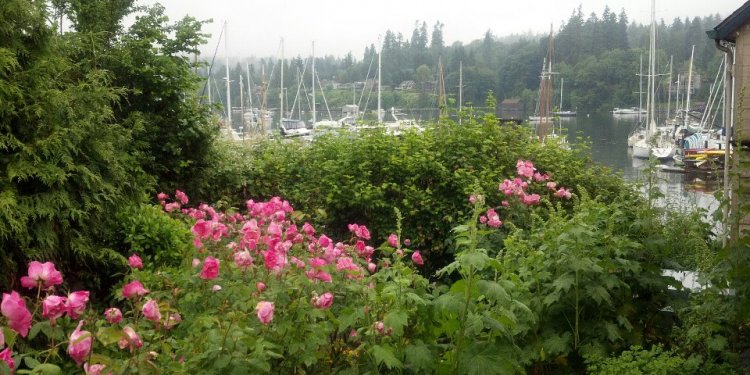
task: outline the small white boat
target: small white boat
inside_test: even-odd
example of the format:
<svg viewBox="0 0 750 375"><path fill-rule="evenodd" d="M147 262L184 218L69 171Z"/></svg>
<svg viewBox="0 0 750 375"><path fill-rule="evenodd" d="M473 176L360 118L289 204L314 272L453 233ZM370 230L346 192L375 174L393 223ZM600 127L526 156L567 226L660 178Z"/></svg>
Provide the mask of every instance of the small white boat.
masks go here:
<svg viewBox="0 0 750 375"><path fill-rule="evenodd" d="M647 114L647 110L638 107L624 108L619 108L617 107L613 109L612 114L615 115L645 115Z"/></svg>

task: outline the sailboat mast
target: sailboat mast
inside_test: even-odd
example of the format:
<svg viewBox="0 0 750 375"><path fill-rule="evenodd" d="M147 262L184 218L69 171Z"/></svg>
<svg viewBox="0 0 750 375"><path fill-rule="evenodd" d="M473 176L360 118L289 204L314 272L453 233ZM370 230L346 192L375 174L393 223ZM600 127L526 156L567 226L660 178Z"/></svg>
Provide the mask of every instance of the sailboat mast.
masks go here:
<svg viewBox="0 0 750 375"><path fill-rule="evenodd" d="M382 63L381 59L382 51L382 46L379 47L381 47L378 53L378 90L377 111L377 115L378 123L382 123L383 119L381 105L381 79Z"/></svg>
<svg viewBox="0 0 750 375"><path fill-rule="evenodd" d="M316 108L315 85L315 44L313 40L312 45L312 61L311 65L312 71L312 123L314 124L316 121Z"/></svg>
<svg viewBox="0 0 750 375"><path fill-rule="evenodd" d="M284 94L283 95L284 87L284 40L285 39L281 38L281 48L280 71L280 91L279 95L280 99L279 109L279 124L281 129L283 124Z"/></svg>
<svg viewBox="0 0 750 375"><path fill-rule="evenodd" d="M670 118L671 104L672 84L672 76L673 60L673 56L670 56L669 80L668 92L667 113L666 118L668 119Z"/></svg>
<svg viewBox="0 0 750 375"><path fill-rule="evenodd" d="M240 84L240 89L239 93L240 97L240 120L241 120L240 124L242 128L243 134L244 132L244 102L243 93L244 89L243 78L241 74L240 73L239 86Z"/></svg>
<svg viewBox="0 0 750 375"><path fill-rule="evenodd" d="M209 73L208 80L208 84L207 82L208 88L208 100L209 108L212 104L211 87L211 77Z"/></svg>
<svg viewBox="0 0 750 375"><path fill-rule="evenodd" d="M563 105L563 94L564 82L564 78L561 77L561 87L560 100L559 111L562 111Z"/></svg>
<svg viewBox="0 0 750 375"><path fill-rule="evenodd" d="M245 70L247 73L247 103L251 110L252 110L253 106L253 89L251 85L250 87L250 65L249 63L245 63Z"/></svg>
<svg viewBox="0 0 750 375"><path fill-rule="evenodd" d="M459 126L461 123L461 118L460 114L462 111L462 102L463 76L462 61L461 59L459 66Z"/></svg>
<svg viewBox="0 0 750 375"><path fill-rule="evenodd" d="M639 113L639 117L641 113L640 111L643 109L642 98L643 91L642 84L643 71L642 62L642 53L640 54L639 71L639 109L638 107Z"/></svg>
<svg viewBox="0 0 750 375"><path fill-rule="evenodd" d="M694 49L695 45L693 45L691 51L691 57L689 66L688 79L687 87L686 91L685 108L684 125L687 127L689 123L690 101L691 82L692 78L692 70L694 53Z"/></svg>
<svg viewBox="0 0 750 375"><path fill-rule="evenodd" d="M229 67L228 44L228 24L225 20L224 27L225 57L225 63L226 85L226 108L227 124L230 129L232 124L231 111L231 103L230 84Z"/></svg>
<svg viewBox="0 0 750 375"><path fill-rule="evenodd" d="M655 108L655 38L655 0L651 0L651 30L650 41L648 87L649 87L648 100L648 122L651 134L653 134L656 130L656 126L654 118Z"/></svg>

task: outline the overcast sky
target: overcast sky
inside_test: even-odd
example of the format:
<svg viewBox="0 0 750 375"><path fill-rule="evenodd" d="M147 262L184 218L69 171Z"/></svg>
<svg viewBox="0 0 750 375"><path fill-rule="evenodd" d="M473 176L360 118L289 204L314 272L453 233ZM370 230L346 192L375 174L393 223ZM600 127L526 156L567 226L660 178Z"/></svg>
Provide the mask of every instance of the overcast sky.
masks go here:
<svg viewBox="0 0 750 375"><path fill-rule="evenodd" d="M140 0L140 4L161 3L172 21L188 15L201 19L213 19L213 23L205 26L203 30L213 35L201 52L212 56L224 21L228 22L229 55L233 57L254 56L258 57L279 56L280 38L284 38L285 56L309 55L314 40L316 56L331 55L342 56L351 51L356 59L361 59L365 46L378 41L388 29L402 33L406 39L410 38L416 20L426 21L429 34L437 20L444 24L443 33L446 46L458 41L466 43L482 37L488 29L496 36L528 33L547 33L552 22L556 31L580 4L586 18L592 11L600 16L606 4L617 14L624 8L630 20L648 24L650 17L650 0L385 0ZM656 0L656 19L663 19L669 24L676 16L681 18L717 14L724 18L745 2L740 0ZM222 44L216 57L224 55Z"/></svg>

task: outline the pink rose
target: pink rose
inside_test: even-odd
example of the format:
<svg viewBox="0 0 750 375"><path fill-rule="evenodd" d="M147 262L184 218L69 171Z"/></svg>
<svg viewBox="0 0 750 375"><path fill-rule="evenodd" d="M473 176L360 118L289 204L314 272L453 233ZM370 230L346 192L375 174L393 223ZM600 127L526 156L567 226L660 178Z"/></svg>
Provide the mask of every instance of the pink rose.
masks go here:
<svg viewBox="0 0 750 375"><path fill-rule="evenodd" d="M84 370L86 375L102 375L103 372L106 367L107 366L103 364L99 364L89 365L88 363L84 363Z"/></svg>
<svg viewBox="0 0 750 375"><path fill-rule="evenodd" d="M23 287L30 288L41 287L45 289L52 287L52 286L62 284L63 281L61 273L55 269L54 263L50 262L41 263L37 261L31 261L28 266L28 276L21 277L21 284Z"/></svg>
<svg viewBox="0 0 750 375"><path fill-rule="evenodd" d="M413 251L411 258L414 263L420 266L424 264L423 258L422 257L419 251L415 251L414 253Z"/></svg>
<svg viewBox="0 0 750 375"><path fill-rule="evenodd" d="M537 194L531 194L529 195L523 195L522 198L522 203L528 206L535 205L539 204L541 196Z"/></svg>
<svg viewBox="0 0 750 375"><path fill-rule="evenodd" d="M14 374L15 368L15 363L12 357L12 353L10 347L9 347L1 351L0 352L0 361L5 362L8 366L10 369L11 374Z"/></svg>
<svg viewBox="0 0 750 375"><path fill-rule="evenodd" d="M164 210L167 212L169 212L176 211L180 209L180 204L177 202L171 202L173 203L168 203L164 206Z"/></svg>
<svg viewBox="0 0 750 375"><path fill-rule="evenodd" d="M176 199L178 199L182 205L184 205L188 203L188 199L187 195L183 192L179 190L176 190L175 195Z"/></svg>
<svg viewBox="0 0 750 375"><path fill-rule="evenodd" d="M80 366L89 355L90 354L93 340L91 333L87 331L82 331L81 328L84 324L84 320L81 320L76 328L70 336L69 340L68 353L70 356Z"/></svg>
<svg viewBox="0 0 750 375"><path fill-rule="evenodd" d="M118 341L118 346L122 349L129 347L130 349L134 349L142 347L143 343L140 337L130 326L123 327L123 332L126 337Z"/></svg>
<svg viewBox="0 0 750 375"><path fill-rule="evenodd" d="M327 309L331 307L333 300L333 294L329 292L325 293L319 297L313 297L313 298L312 302L315 308L322 309Z"/></svg>
<svg viewBox="0 0 750 375"><path fill-rule="evenodd" d="M105 310L104 316L105 314L105 319L111 324L115 324L121 322L123 317L121 310L117 308L112 307Z"/></svg>
<svg viewBox="0 0 750 375"><path fill-rule="evenodd" d="M262 324L267 325L270 323L273 318L274 310L274 303L266 301L260 301L256 306L256 310L258 318Z"/></svg>
<svg viewBox="0 0 750 375"><path fill-rule="evenodd" d="M377 332L382 334L384 330L385 327L383 322L382 321L378 321L375 323L375 327L377 331Z"/></svg>
<svg viewBox="0 0 750 375"><path fill-rule="evenodd" d="M170 198L168 194L161 192L157 194L157 199L160 201L164 201Z"/></svg>
<svg viewBox="0 0 750 375"><path fill-rule="evenodd" d="M256 287L259 293L261 293L266 289L266 285L262 282L257 282L256 285Z"/></svg>
<svg viewBox="0 0 750 375"><path fill-rule="evenodd" d="M323 236L322 234L318 240L318 244L322 247L328 247L332 245L331 239L324 235Z"/></svg>
<svg viewBox="0 0 750 375"><path fill-rule="evenodd" d="M142 308L142 313L146 319L155 322L159 322L161 319L161 315L158 304L155 300L151 299L144 304Z"/></svg>
<svg viewBox="0 0 750 375"><path fill-rule="evenodd" d="M142 296L148 294L149 292L140 282L136 280L125 285L122 290L122 294L124 298L132 299L133 298Z"/></svg>
<svg viewBox="0 0 750 375"><path fill-rule="evenodd" d="M355 234L360 238L366 240L370 240L371 236L369 231L367 227L363 225L359 225L355 232Z"/></svg>
<svg viewBox="0 0 750 375"><path fill-rule="evenodd" d="M557 183L553 181L550 181L546 183L547 188L550 190L556 190Z"/></svg>
<svg viewBox="0 0 750 375"><path fill-rule="evenodd" d="M175 312L176 313L171 313L168 318L166 323L164 324L164 328L169 329L170 329L182 321L181 316L180 314Z"/></svg>
<svg viewBox="0 0 750 375"><path fill-rule="evenodd" d="M192 267L198 267L201 263L201 261L199 259L195 258L192 261Z"/></svg>
<svg viewBox="0 0 750 375"><path fill-rule="evenodd" d="M143 269L143 266L142 260L138 255L134 254L128 258L128 263L131 268Z"/></svg>
<svg viewBox="0 0 750 375"><path fill-rule="evenodd" d="M249 251L243 250L244 251L234 252L234 261L237 266L242 269L246 269L253 265L253 259Z"/></svg>
<svg viewBox="0 0 750 375"><path fill-rule="evenodd" d="M66 305L67 312L71 319L76 319L85 311L87 302L89 301L89 291L76 291L68 295Z"/></svg>
<svg viewBox="0 0 750 375"><path fill-rule="evenodd" d="M411 244L411 240L407 238L406 240L405 238L403 242L405 246L410 246Z"/></svg>
<svg viewBox="0 0 750 375"><path fill-rule="evenodd" d="M570 199L572 197L572 193L568 190L564 188L560 188L560 189L556 191L554 195L557 197L566 199Z"/></svg>
<svg viewBox="0 0 750 375"><path fill-rule="evenodd" d="M3 292L2 301L0 305L0 311L4 317L8 320L9 327L23 337L26 337L31 326L31 322L32 318L31 314L27 308L25 302L16 291L13 291L9 294Z"/></svg>
<svg viewBox="0 0 750 375"><path fill-rule="evenodd" d="M376 264L371 262L369 263L368 264L368 269L371 273L375 273L376 269Z"/></svg>
<svg viewBox="0 0 750 375"><path fill-rule="evenodd" d="M474 195L470 195L469 200L470 204L474 204L476 200Z"/></svg>
<svg viewBox="0 0 750 375"><path fill-rule="evenodd" d="M214 285L212 286L212 290L213 292L217 292L223 289L222 288L220 285L219 285Z"/></svg>
<svg viewBox="0 0 750 375"><path fill-rule="evenodd" d="M48 295L43 301L42 305L43 309L42 316L52 321L53 322L57 319L63 316L66 311L66 298L64 297L53 295Z"/></svg>
<svg viewBox="0 0 750 375"><path fill-rule="evenodd" d="M212 256L207 256L204 261L203 267L199 275L200 278L204 280L210 280L215 279L218 275L219 271L219 267L220 261Z"/></svg>
<svg viewBox="0 0 750 375"><path fill-rule="evenodd" d="M399 244L398 237L396 234L390 234L387 240L390 247L397 248Z"/></svg>

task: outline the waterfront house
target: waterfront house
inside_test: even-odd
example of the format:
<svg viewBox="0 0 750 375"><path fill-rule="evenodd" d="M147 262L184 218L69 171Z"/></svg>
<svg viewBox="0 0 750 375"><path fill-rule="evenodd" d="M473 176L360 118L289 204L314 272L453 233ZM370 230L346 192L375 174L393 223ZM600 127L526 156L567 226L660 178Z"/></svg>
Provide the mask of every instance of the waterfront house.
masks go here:
<svg viewBox="0 0 750 375"><path fill-rule="evenodd" d="M728 217L731 229L730 238L734 239L747 234L750 229L750 164L750 95L750 28L750 1L747 1L719 24L711 30L707 31L708 37L714 40L717 48L724 52L727 62L725 72L726 92L727 103L732 103L725 108L725 127L732 133L733 151L727 163L730 168L725 174L726 191L731 193L731 201Z"/></svg>

